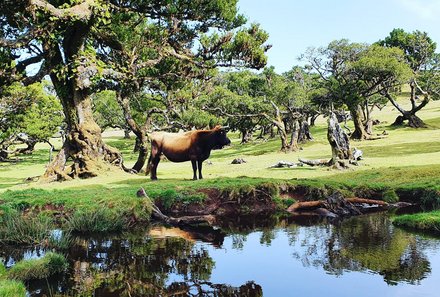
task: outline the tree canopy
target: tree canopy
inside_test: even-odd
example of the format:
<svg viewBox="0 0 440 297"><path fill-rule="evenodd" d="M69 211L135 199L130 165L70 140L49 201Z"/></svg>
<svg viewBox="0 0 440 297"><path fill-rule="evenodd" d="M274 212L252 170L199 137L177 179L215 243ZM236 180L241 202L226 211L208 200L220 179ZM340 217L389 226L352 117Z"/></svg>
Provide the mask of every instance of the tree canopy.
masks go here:
<svg viewBox="0 0 440 297"><path fill-rule="evenodd" d="M131 90L137 91L146 88L164 90L188 77L204 77L212 69L219 66L244 66L260 68L266 64L265 52L269 47L265 45L268 35L255 24L245 29L246 20L237 10L237 0L220 0L198 1L179 0L171 1L149 0L123 1L86 0L82 1L34 0L5 1L0 3L0 44L2 48L0 61L4 67L0 75L3 84L13 81L19 81L26 85L41 80L48 74L62 105L67 126L67 137L62 150L44 175L50 179L65 179L95 176L102 163L121 164L122 160L120 153L104 144L100 135L101 130L94 120L90 95L102 89ZM35 67L37 71L26 71L29 67ZM67 164L68 159L74 160L72 165Z"/></svg>

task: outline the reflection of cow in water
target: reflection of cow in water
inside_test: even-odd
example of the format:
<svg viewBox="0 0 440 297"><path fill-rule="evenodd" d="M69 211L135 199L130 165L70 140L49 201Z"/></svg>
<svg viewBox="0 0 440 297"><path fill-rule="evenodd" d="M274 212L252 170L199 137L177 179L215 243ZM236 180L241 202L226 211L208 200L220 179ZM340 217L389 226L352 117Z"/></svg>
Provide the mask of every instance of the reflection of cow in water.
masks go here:
<svg viewBox="0 0 440 297"><path fill-rule="evenodd" d="M226 135L227 132L223 127L217 126L210 130L198 130L181 133L177 133L155 132L150 134L151 144L151 151L147 167L147 175L151 172L151 180L157 180L157 168L162 152L171 162L178 162L191 161L193 169L193 179L197 180L197 167L199 171L199 179L202 179L202 162L208 158L212 149L220 149L230 144L230 141Z"/></svg>

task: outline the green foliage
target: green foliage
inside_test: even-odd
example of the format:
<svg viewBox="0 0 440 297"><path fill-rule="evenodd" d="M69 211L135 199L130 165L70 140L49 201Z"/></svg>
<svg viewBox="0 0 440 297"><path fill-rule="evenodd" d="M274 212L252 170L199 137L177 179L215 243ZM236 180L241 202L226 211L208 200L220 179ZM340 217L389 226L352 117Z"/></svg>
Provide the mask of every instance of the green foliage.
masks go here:
<svg viewBox="0 0 440 297"><path fill-rule="evenodd" d="M53 134L57 132L62 123L63 115L61 105L55 96L49 95L45 87L42 83L36 83L28 86L24 86L18 83L14 83L3 90L3 94L0 97L0 106L6 107L0 109L0 143L5 140L19 133L24 133L29 137L37 141L48 140Z"/></svg>
<svg viewBox="0 0 440 297"><path fill-rule="evenodd" d="M25 297L26 295L26 289L23 283L15 280L1 280L0 278L0 297Z"/></svg>
<svg viewBox="0 0 440 297"><path fill-rule="evenodd" d="M104 130L109 127L115 128L119 128L124 129L127 125L124 117L123 112L116 99L115 91L105 90L100 92L93 94L92 98L93 106L93 114L96 121L99 126Z"/></svg>
<svg viewBox="0 0 440 297"><path fill-rule="evenodd" d="M56 274L63 272L67 269L68 264L67 261L63 255L51 252L49 252L41 258L37 259L28 259L22 260L18 262L8 270L8 277L15 280L19 280L24 281L36 279L44 279Z"/></svg>
<svg viewBox="0 0 440 297"><path fill-rule="evenodd" d="M414 71L420 70L422 66L426 64L431 58L435 52L436 47L436 43L430 38L426 32L422 32L418 30L410 33L404 31L403 29L398 28L392 30L389 35L385 39L378 42L381 46L394 47L402 49L409 64Z"/></svg>
<svg viewBox="0 0 440 297"><path fill-rule="evenodd" d="M356 108L359 104L367 99L371 96L376 95L385 90L393 91L399 84L405 83L410 74L410 70L405 62L403 52L395 48L386 48L376 45L371 45L350 42L346 39L332 41L326 48L310 49L302 58L309 62L311 67L318 70L323 80L321 84L327 93L325 96L329 97L330 101L339 106L346 105L350 108Z"/></svg>

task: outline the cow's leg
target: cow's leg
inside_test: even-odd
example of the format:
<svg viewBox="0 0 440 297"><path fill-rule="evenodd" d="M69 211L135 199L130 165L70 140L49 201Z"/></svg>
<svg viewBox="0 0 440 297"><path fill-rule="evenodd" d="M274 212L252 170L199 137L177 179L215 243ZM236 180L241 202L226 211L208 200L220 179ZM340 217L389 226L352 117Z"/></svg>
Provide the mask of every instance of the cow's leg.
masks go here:
<svg viewBox="0 0 440 297"><path fill-rule="evenodd" d="M197 180L197 161L195 160L191 160L193 171L193 180Z"/></svg>
<svg viewBox="0 0 440 297"><path fill-rule="evenodd" d="M151 154L149 160L147 172L151 169L151 180L157 180L157 168L160 161L160 158L161 152L157 146L156 145L152 145Z"/></svg>
<svg viewBox="0 0 440 297"><path fill-rule="evenodd" d="M198 160L197 163L198 163L199 179L203 179L202 174L202 165L203 161L202 160Z"/></svg>
<svg viewBox="0 0 440 297"><path fill-rule="evenodd" d="M151 180L157 180L157 168L160 161L160 155L158 155L155 159L154 157L152 161L151 174Z"/></svg>
<svg viewBox="0 0 440 297"><path fill-rule="evenodd" d="M150 154L146 168L146 172L145 175L148 176L150 174L152 166L152 155L150 152Z"/></svg>

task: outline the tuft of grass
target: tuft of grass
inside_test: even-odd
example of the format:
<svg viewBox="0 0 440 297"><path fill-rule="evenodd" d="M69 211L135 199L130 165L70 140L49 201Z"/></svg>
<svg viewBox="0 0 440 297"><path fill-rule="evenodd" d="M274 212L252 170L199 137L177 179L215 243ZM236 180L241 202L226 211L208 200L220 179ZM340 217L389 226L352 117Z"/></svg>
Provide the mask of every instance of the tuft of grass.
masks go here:
<svg viewBox="0 0 440 297"><path fill-rule="evenodd" d="M68 265L67 261L63 255L56 253L50 252L41 258L37 259L30 259L22 260L18 262L8 270L8 278L12 279L17 280L25 281L35 279L44 279L49 277L52 275L63 272L67 269Z"/></svg>
<svg viewBox="0 0 440 297"><path fill-rule="evenodd" d="M435 210L437 211L426 212L413 214L403 215L397 217L393 220L393 224L403 227L440 233L440 210Z"/></svg>
<svg viewBox="0 0 440 297"><path fill-rule="evenodd" d="M388 189L383 193L383 197L382 197L385 202L390 203L395 203L399 201L399 198L394 189Z"/></svg>
<svg viewBox="0 0 440 297"><path fill-rule="evenodd" d="M66 226L68 230L72 232L85 233L108 232L119 232L123 230L126 226L126 222L124 218L113 211L106 209L97 209L95 210L79 210L73 213L73 215L67 218Z"/></svg>
<svg viewBox="0 0 440 297"><path fill-rule="evenodd" d="M0 244L22 244L26 245L33 244L41 244L47 242L51 236L51 230L55 229L54 228L53 220L45 216L23 216L16 212L14 213L8 213L3 215L1 219L0 234Z"/></svg>
<svg viewBox="0 0 440 297"><path fill-rule="evenodd" d="M0 280L0 297L25 297L26 295L26 289L23 283L15 280Z"/></svg>

